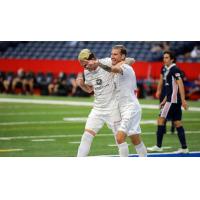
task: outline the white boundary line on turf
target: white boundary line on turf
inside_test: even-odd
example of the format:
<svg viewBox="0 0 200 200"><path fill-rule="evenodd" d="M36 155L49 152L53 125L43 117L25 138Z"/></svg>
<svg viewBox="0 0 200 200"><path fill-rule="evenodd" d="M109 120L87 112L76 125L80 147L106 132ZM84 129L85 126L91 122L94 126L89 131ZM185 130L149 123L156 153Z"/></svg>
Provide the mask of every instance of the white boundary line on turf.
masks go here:
<svg viewBox="0 0 200 200"><path fill-rule="evenodd" d="M81 122L79 123L85 122L87 121L87 117L70 117L68 118L63 118L63 121L32 121L16 122L0 122L0 126L17 125L27 125L31 124L29 125L36 124L62 124L68 122ZM141 120L140 124L157 124L157 121L155 120ZM198 118L194 118L190 119L189 118L182 120L186 122L189 121L200 121L200 119Z"/></svg>
<svg viewBox="0 0 200 200"><path fill-rule="evenodd" d="M81 102L71 101L55 100L45 100L29 99L25 99L9 98L0 98L0 102L13 103L20 103L37 104L44 104L57 105L61 105L78 106L93 106L93 103L89 102Z"/></svg>
<svg viewBox="0 0 200 200"><path fill-rule="evenodd" d="M55 138L67 138L80 137L83 135L81 134L74 134L70 135L51 135L35 136L14 136L4 137L6 136L0 137L0 141L3 140L21 139L35 139L42 138L40 139ZM99 134L95 137L108 137L113 136L113 134ZM157 133L155 132L143 132L142 135L154 135ZM186 134L200 133L200 130L196 131L186 131Z"/></svg>
<svg viewBox="0 0 200 200"><path fill-rule="evenodd" d="M50 142L48 141L52 142L50 141L55 141L55 139L33 139L30 141L35 142Z"/></svg>
<svg viewBox="0 0 200 200"><path fill-rule="evenodd" d="M27 122L6 122L0 123L0 126L5 126L12 125L10 126L15 125L28 125L31 124L29 125L36 124L62 124L66 122L62 121L40 121L32 122L34 121L29 122L25 121Z"/></svg>
<svg viewBox="0 0 200 200"><path fill-rule="evenodd" d="M80 144L80 141L75 141L73 142L67 142L70 144Z"/></svg>
<svg viewBox="0 0 200 200"><path fill-rule="evenodd" d="M83 112L77 111L63 111L57 112L59 111L53 112L55 111L50 111L48 112L12 112L0 113L0 116L17 116L15 115L19 116L18 115L24 116L31 115L29 116L38 115L59 115L74 114L85 114L84 110Z"/></svg>
<svg viewBox="0 0 200 200"><path fill-rule="evenodd" d="M44 104L57 105L61 105L78 106L93 106L93 102L83 102L71 101L65 100L67 101L59 100L48 100L30 99L26 99L8 98L0 98L0 102L13 103L20 103L37 104ZM159 107L158 105L150 104L141 104L142 109L143 108L150 109L159 109ZM200 112L200 108L198 107L189 107L189 109L188 111Z"/></svg>
<svg viewBox="0 0 200 200"><path fill-rule="evenodd" d="M0 153L12 152L19 151L24 151L24 149L0 149Z"/></svg>

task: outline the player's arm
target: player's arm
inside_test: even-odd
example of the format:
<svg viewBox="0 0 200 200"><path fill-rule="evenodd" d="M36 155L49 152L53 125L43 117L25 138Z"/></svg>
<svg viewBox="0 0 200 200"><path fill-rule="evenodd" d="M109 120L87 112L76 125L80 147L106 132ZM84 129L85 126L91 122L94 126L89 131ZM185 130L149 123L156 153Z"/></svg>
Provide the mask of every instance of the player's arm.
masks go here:
<svg viewBox="0 0 200 200"><path fill-rule="evenodd" d="M186 103L185 96L185 92L183 82L181 78L180 78L177 80L176 81L178 85L181 98L182 105L185 110L189 109L188 108L187 101Z"/></svg>
<svg viewBox="0 0 200 200"><path fill-rule="evenodd" d="M158 82L156 93L156 98L160 98L161 92L162 94L163 80L163 76L164 75L160 74L160 78Z"/></svg>
<svg viewBox="0 0 200 200"><path fill-rule="evenodd" d="M87 66L89 69L93 69L93 68L98 66L105 70L106 71L116 73L122 73L122 69L121 68L122 64L126 64L131 65L135 63L135 59L133 58L126 58L125 61L123 61L114 66L111 66L111 61L109 62L104 62L105 59L95 60L91 60L87 61Z"/></svg>
<svg viewBox="0 0 200 200"><path fill-rule="evenodd" d="M126 58L125 61L121 61L121 62L111 67L100 62L102 61L99 61L99 66L105 70L109 72L118 73L123 74L122 65L125 64L131 65L135 63L135 59L133 58Z"/></svg>
<svg viewBox="0 0 200 200"><path fill-rule="evenodd" d="M84 91L88 93L92 93L93 91L93 87L89 85L85 84L84 80L82 75L79 74L76 79L76 84Z"/></svg>
<svg viewBox="0 0 200 200"><path fill-rule="evenodd" d="M133 58L129 58L129 57L125 59L125 64L132 65L135 63L135 59Z"/></svg>
<svg viewBox="0 0 200 200"><path fill-rule="evenodd" d="M109 72L118 73L123 74L122 65L125 64L125 61L123 61L115 65L110 67L110 66L100 63L99 62L99 67L100 67L105 70Z"/></svg>

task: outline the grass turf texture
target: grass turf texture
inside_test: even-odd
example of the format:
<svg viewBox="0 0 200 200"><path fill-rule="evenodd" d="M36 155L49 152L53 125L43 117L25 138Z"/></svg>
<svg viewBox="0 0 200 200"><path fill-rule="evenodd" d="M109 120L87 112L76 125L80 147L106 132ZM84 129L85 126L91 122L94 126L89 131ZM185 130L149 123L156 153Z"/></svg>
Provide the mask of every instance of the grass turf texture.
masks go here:
<svg viewBox="0 0 200 200"><path fill-rule="evenodd" d="M56 105L27 104L19 103L0 103L0 153L0 157L33 156L50 156L54 157L63 156L76 156L78 146L84 129L85 123L83 122L64 122L62 118L73 117L87 117L91 109L91 107ZM190 151L200 151L200 112L183 111L183 121L186 132L186 135ZM114 155L118 154L117 147L108 145L115 143L111 131L105 125L93 142L90 155ZM155 145L155 140L156 124L141 124L142 132L143 132L142 137L147 147L148 146ZM14 96L10 95L0 95L0 98L13 98L57 100L93 102L93 98L51 97ZM180 147L178 139L176 134L169 134L170 124L168 121L168 133L164 136L163 145L172 148L164 150L164 152L175 151ZM142 120L156 120L159 111L155 109L143 109ZM140 100L141 104L158 104L158 100ZM200 102L189 102L190 106L200 107ZM133 147L129 146L130 153L136 153ZM7 124L15 122L26 122L26 124ZM5 150L7 149L13 149L13 151L7 152L1 150ZM16 149L23 149L23 151L14 151ZM39 139L52 139L50 140L43 141Z"/></svg>

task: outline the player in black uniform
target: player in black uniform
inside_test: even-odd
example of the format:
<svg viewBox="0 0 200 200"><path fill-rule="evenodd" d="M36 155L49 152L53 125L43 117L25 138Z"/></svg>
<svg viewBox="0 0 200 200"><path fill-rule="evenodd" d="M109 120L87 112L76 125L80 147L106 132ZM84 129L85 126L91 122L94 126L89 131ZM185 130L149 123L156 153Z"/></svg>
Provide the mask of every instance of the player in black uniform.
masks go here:
<svg viewBox="0 0 200 200"><path fill-rule="evenodd" d="M175 58L173 54L171 52L167 51L165 51L163 56L163 60L167 70L165 74L166 78L165 87L166 91L166 95L164 99L161 103L160 106L161 106L161 110L160 115L158 119L157 140L157 145L147 148L148 151L157 151L159 152L163 150L162 147L162 143L163 137L165 130L165 126L166 120L170 119L170 120L174 121L174 124L176 128L179 140L181 144L181 148L176 152L179 153L188 153L189 151L187 147L184 128L183 129L182 122L182 114L181 105L186 111L188 107L186 100L185 99L185 94L183 82L181 77L181 73L180 69L176 66L175 62Z"/></svg>
<svg viewBox="0 0 200 200"><path fill-rule="evenodd" d="M157 88L156 94L156 98L158 98L160 102L161 103L164 99L166 95L166 90L165 86L166 78L167 66L163 65L163 67L161 69L160 77ZM172 135L175 131L175 127L173 121L171 121L171 130L170 128ZM165 133L167 132L166 129L166 123L165 126Z"/></svg>

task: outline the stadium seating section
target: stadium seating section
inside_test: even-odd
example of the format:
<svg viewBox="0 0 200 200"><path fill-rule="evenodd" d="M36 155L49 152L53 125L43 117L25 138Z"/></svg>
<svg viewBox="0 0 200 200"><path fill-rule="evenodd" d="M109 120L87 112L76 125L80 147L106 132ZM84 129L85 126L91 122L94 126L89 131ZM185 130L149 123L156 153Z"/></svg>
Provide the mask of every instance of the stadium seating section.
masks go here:
<svg viewBox="0 0 200 200"><path fill-rule="evenodd" d="M68 74L75 74L84 71L77 60L77 56L81 49L86 48L92 49L98 58L109 57L112 46L119 44L125 45L128 51L128 57L134 57L137 61L133 67L136 73L138 81L151 80L151 79L156 80L159 78L162 56L162 51L152 51L152 48L162 42L148 42L144 41L138 42L131 41L127 42L123 41L92 41L88 42L84 41L80 42L72 41L74 42L53 41L49 42L37 41L33 41L29 42L0 42L0 72L6 73L13 72L15 75L18 69L23 68L25 72L32 72L36 74L41 73L47 74L50 71L55 77L61 72ZM190 52L191 52L194 47L200 43L198 42L180 42L172 41L170 44L170 49L176 53L178 65L184 72L189 82L191 81L197 80L200 74L200 57L193 58L185 55ZM155 83L153 89L157 88Z"/></svg>
<svg viewBox="0 0 200 200"><path fill-rule="evenodd" d="M110 54L110 50L113 45L119 44L123 44L127 47L128 51L130 57L134 57L136 60L143 61L159 61L163 57L160 51L152 52L151 49L154 45L158 44L160 42L148 42L144 41L138 42L131 41L127 42L121 41L97 41L83 42L85 41L79 42L64 42L60 41L42 42L32 41L30 42L0 42L0 58L6 58L29 59L48 59L52 60L53 59L57 60L64 59L68 59L72 60L77 59L77 55L79 51L83 48L90 48L96 53L97 57L108 57ZM176 53L178 57L176 61L183 62L200 62L200 58L184 58L184 54L188 52L192 51L193 47L199 42L181 42L171 41L170 44L170 49Z"/></svg>

